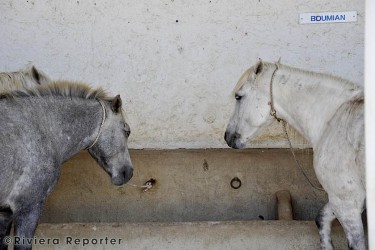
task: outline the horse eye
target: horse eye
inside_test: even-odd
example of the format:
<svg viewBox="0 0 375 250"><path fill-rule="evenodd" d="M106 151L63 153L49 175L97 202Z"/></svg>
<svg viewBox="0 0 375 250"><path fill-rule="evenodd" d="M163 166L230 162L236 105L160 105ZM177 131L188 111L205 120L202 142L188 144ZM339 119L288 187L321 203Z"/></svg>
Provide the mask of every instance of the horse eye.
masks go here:
<svg viewBox="0 0 375 250"><path fill-rule="evenodd" d="M128 138L130 135L130 130L124 129L125 134Z"/></svg>
<svg viewBox="0 0 375 250"><path fill-rule="evenodd" d="M241 96L237 94L235 96L236 101L237 100L241 100L242 96Z"/></svg>
<svg viewBox="0 0 375 250"><path fill-rule="evenodd" d="M129 131L131 130L126 130L124 129L125 134L128 138L129 137L131 132Z"/></svg>

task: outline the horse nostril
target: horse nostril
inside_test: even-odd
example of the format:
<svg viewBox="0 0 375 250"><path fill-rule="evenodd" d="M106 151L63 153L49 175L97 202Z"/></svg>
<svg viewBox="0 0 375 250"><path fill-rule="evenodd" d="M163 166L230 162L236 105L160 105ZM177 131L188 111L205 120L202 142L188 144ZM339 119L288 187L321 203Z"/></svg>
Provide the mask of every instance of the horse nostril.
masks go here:
<svg viewBox="0 0 375 250"><path fill-rule="evenodd" d="M224 135L224 138L226 141L230 141L235 140L241 137L241 135L240 134L236 132L237 133L232 134L228 131L226 131Z"/></svg>
<svg viewBox="0 0 375 250"><path fill-rule="evenodd" d="M238 148L242 147L240 140L241 140L241 134L236 132L232 133L231 133L228 131L226 131L224 136L225 140L230 147L234 148Z"/></svg>
<svg viewBox="0 0 375 250"><path fill-rule="evenodd" d="M242 136L238 133L235 133L233 137L233 139L238 139Z"/></svg>
<svg viewBox="0 0 375 250"><path fill-rule="evenodd" d="M124 177L130 179L133 177L133 168L130 168L130 169L123 172Z"/></svg>

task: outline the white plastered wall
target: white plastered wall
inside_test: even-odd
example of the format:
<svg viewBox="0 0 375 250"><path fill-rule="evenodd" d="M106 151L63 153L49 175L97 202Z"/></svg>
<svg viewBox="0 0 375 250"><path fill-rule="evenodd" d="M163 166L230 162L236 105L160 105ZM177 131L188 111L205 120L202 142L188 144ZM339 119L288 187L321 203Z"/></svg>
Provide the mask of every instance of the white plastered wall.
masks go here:
<svg viewBox="0 0 375 250"><path fill-rule="evenodd" d="M216 148L227 147L223 139L223 134L233 108L234 101L231 92L240 75L259 58L268 61L276 61L281 57L282 62L294 66L338 75L363 85L364 31L364 0L299 1L233 0L229 1L209 0L200 1L178 0L110 0L82 1L30 0L26 1L2 0L0 4L0 71L14 71L29 63L34 64L55 79L64 79L86 82L95 87L103 87L113 94L121 94L132 131L130 148ZM358 21L354 23L322 24L298 24L299 13L324 11L358 11ZM283 137L281 127L276 124L268 129L257 139L248 147L287 147L287 142ZM297 136L292 142L298 147L309 146Z"/></svg>

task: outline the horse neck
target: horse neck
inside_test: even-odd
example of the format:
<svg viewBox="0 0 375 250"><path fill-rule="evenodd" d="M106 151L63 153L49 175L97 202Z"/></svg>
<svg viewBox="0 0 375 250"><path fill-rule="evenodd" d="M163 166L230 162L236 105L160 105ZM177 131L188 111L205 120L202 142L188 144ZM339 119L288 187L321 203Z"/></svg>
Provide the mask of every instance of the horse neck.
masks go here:
<svg viewBox="0 0 375 250"><path fill-rule="evenodd" d="M102 119L102 109L98 101L94 100L76 100L68 98L57 98L56 100L52 99L53 105L49 102L43 102L39 104L39 108L43 108L47 111L42 114L39 114L38 118L42 124L44 123L48 124L48 129L49 133L53 133L53 142L56 152L60 157L62 161L65 161L83 149L88 148L95 139L99 131Z"/></svg>
<svg viewBox="0 0 375 250"><path fill-rule="evenodd" d="M279 117L285 120L300 133L315 147L319 141L329 121L342 104L364 93L358 86L345 80L322 74L313 73L284 66L280 66L276 73L273 85L274 105Z"/></svg>

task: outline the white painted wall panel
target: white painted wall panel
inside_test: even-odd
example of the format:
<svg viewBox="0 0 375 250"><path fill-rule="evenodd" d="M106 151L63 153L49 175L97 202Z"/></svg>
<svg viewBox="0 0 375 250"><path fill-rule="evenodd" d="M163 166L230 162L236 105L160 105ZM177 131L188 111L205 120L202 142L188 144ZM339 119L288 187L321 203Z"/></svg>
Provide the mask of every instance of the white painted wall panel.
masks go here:
<svg viewBox="0 0 375 250"><path fill-rule="evenodd" d="M313 1L301 0L259 1L237 0L225 1L211 0L199 1L177 0L120 0L74 1L32 0L24 1L2 0L0 4L0 71L13 71L31 62L53 77L86 82L94 86L102 86L114 94L120 93L123 98L132 131L130 148L207 148L226 147L223 134L234 104L231 92L240 75L260 57L265 60L276 61L280 56L283 63L317 71L332 73L357 82L363 86L364 30L364 1L334 0L328 2L323 0ZM350 23L299 25L299 13L357 11L357 22ZM278 125L269 128L248 147L283 147L288 145L281 134L282 130ZM293 141L298 146L306 146L305 142L298 138Z"/></svg>

